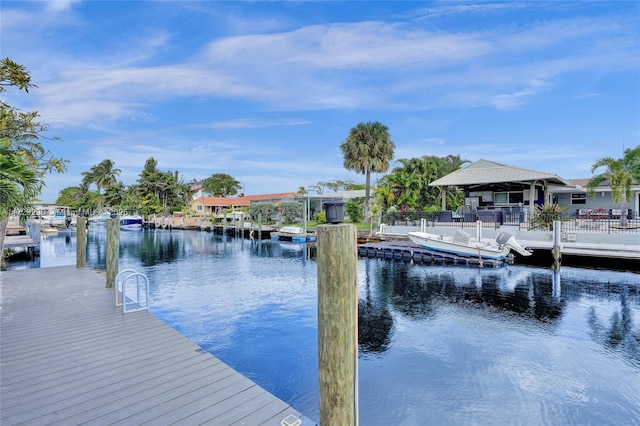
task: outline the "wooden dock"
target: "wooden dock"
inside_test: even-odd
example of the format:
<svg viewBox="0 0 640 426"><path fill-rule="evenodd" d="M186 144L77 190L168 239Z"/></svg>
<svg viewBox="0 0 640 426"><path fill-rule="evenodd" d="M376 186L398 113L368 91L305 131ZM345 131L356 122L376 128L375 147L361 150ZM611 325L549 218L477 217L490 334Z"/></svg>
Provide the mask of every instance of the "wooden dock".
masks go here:
<svg viewBox="0 0 640 426"><path fill-rule="evenodd" d="M211 424L218 425L267 425L298 424L306 426L317 424L199 347L146 310L124 314L114 306L113 290L105 288L105 272L71 266L1 272L0 277L1 306L0 365L0 423L4 426L21 424L36 425L120 424L127 425Z"/></svg>

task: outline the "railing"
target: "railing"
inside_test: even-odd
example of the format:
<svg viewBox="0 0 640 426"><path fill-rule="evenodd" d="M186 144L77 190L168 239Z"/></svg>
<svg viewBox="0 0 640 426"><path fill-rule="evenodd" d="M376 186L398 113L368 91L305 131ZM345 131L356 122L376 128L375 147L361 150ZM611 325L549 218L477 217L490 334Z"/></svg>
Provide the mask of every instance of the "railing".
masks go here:
<svg viewBox="0 0 640 426"><path fill-rule="evenodd" d="M477 219L481 221L483 229L498 229L503 226L514 226L523 231L546 230L552 230L554 220L562 221L562 232L632 233L640 235L640 219L639 212L631 211L628 215L626 226L622 226L620 216L613 215L609 212L601 212L597 214L583 215L564 213L557 213L537 212L532 215L526 210L514 208L508 209L478 210L473 213L457 214L451 211L437 212L410 212L404 213L396 212L383 215L382 223L394 226L413 226L420 227L421 220L425 220L429 226L460 228L475 228Z"/></svg>

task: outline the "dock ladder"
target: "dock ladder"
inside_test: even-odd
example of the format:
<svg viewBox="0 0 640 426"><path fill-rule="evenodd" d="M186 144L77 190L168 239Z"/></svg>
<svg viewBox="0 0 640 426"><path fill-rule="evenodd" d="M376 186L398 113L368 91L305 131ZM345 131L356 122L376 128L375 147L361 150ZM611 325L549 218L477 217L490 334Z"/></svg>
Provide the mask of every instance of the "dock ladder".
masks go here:
<svg viewBox="0 0 640 426"><path fill-rule="evenodd" d="M125 269L117 274L115 281L114 291L115 297L115 306L122 306L123 313L149 309L149 281L147 276L132 269Z"/></svg>

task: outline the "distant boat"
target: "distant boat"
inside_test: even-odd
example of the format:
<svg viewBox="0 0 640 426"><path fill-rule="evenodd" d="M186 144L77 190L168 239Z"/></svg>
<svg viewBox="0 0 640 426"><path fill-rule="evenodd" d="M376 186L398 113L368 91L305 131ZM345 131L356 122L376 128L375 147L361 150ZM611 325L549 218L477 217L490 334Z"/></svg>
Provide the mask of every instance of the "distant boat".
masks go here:
<svg viewBox="0 0 640 426"><path fill-rule="evenodd" d="M138 230L142 229L143 225L143 220L141 216L136 214L132 215L121 215L119 219L119 225L122 230Z"/></svg>
<svg viewBox="0 0 640 426"><path fill-rule="evenodd" d="M106 225L107 221L112 217L112 214L109 210L105 210L95 215L90 216L88 219L89 223L94 223L94 224L103 226Z"/></svg>
<svg viewBox="0 0 640 426"><path fill-rule="evenodd" d="M298 226L285 226L280 228L278 232L271 233L271 240L280 240L296 242L312 242L317 240L315 234L304 233L303 229Z"/></svg>
<svg viewBox="0 0 640 426"><path fill-rule="evenodd" d="M512 250L524 256L530 256L532 253L523 248L515 239L514 235L510 233L502 231L496 237L495 241L486 242L484 241L479 242L471 241L471 236L462 230L458 230L454 237L422 232L408 232L409 238L420 247L428 250L461 256L482 259L504 260L509 255Z"/></svg>
<svg viewBox="0 0 640 426"><path fill-rule="evenodd" d="M58 230L64 230L69 229L72 222L72 218L69 214L69 208L61 206L53 206L47 214L42 215L40 221L42 225L42 229L48 229L52 228Z"/></svg>

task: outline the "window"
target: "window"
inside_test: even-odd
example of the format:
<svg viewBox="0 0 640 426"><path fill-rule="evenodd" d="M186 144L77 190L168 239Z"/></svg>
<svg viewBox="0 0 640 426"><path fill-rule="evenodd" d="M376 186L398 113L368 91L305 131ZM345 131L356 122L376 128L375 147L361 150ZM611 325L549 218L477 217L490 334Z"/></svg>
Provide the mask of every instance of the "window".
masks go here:
<svg viewBox="0 0 640 426"><path fill-rule="evenodd" d="M498 205L499 204L507 204L508 202L508 193L495 193L494 196L494 204Z"/></svg>
<svg viewBox="0 0 640 426"><path fill-rule="evenodd" d="M518 205L523 203L524 199L524 195L521 191L519 192L504 192L494 193L494 205Z"/></svg>
<svg viewBox="0 0 640 426"><path fill-rule="evenodd" d="M582 205L586 204L586 194L580 193L582 194L572 194L571 197L571 202L573 205L582 204Z"/></svg>

